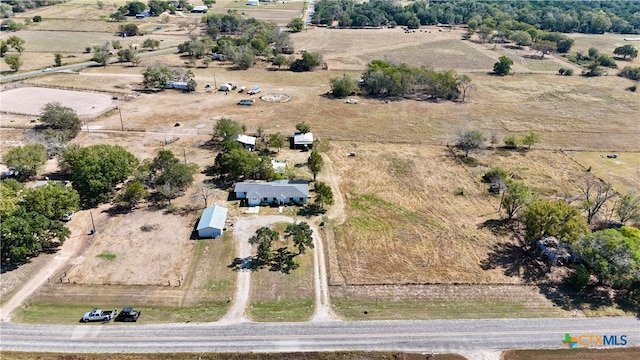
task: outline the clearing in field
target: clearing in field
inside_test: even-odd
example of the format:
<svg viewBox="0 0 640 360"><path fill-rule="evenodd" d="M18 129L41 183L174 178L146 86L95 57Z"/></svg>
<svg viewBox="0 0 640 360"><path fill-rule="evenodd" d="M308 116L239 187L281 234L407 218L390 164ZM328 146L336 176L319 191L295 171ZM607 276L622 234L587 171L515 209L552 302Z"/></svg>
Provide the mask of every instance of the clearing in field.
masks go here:
<svg viewBox="0 0 640 360"><path fill-rule="evenodd" d="M62 105L74 109L80 118L92 118L107 110L115 106L111 96L107 94L91 92L85 92L50 88L30 87L19 87L2 92L2 102L0 102L0 111L4 112L34 116L40 114L41 110L47 103L58 102Z"/></svg>

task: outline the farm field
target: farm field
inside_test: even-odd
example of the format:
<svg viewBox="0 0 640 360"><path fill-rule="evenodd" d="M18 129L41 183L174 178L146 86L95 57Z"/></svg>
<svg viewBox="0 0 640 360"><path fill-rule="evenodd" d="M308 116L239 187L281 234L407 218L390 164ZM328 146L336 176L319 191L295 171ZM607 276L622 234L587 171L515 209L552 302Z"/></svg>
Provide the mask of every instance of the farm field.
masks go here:
<svg viewBox="0 0 640 360"><path fill-rule="evenodd" d="M640 109L639 95L625 90L634 82L614 76L594 78L557 76L557 68L566 64L562 57L536 61L526 57L530 52L459 40L462 30L442 31L436 27L405 35L401 29L345 30L314 28L291 36L296 49L321 52L329 69L302 74L276 69L261 61L248 71L233 70L228 63L213 62L208 68L192 67L199 88L192 94L170 91L154 94L137 94L145 66L159 62L181 67L186 60L174 54L144 59L137 68L119 64L86 69L77 74L49 74L28 80L28 85L98 91L108 95L131 95L113 102L106 112L91 120L72 143L84 146L105 143L122 145L142 160L153 157L163 147L204 169L213 164L217 152L206 146L216 121L226 116L246 126L249 135L262 128L265 134L279 132L290 137L299 121L305 121L329 149L324 153L333 166L319 173L320 181L334 180L346 204L336 220L323 216L329 230L330 281L335 311L346 319L482 317L573 316L575 312L546 295L537 284L548 278L527 279L527 265L512 260L522 253L505 251L519 247L509 232L496 232L490 225L500 218L498 197L490 196L480 178L488 168L498 166L508 170L539 193L554 199L577 194L584 180L597 176L613 183L619 191L640 186L640 129L636 120ZM50 323L69 323L88 307L143 305L145 322L179 322L197 320L214 321L224 314L234 293L235 273L226 268L235 256L234 231L221 241L195 242L189 239L202 204L191 199L192 190L174 202L179 211L168 213L163 208L142 207L129 214L110 214L108 205L82 212L69 225L85 235L91 212L100 231L91 239L85 237L82 254L69 265L60 284L61 271L14 314L17 321L35 322L52 309L68 303ZM372 58L469 73L475 86L466 103L405 100L389 101L357 96L357 106L328 97L329 79L347 74L358 78ZM60 37L51 41L70 49L64 62L83 58L84 43L116 39L108 22L95 33L86 32L113 9L97 10L85 1L72 0L67 5L87 4L92 22L82 23L78 36L68 28L67 19L84 12L48 7L24 14L53 18L18 34L27 40L24 71L52 65L54 49L49 53L43 36L60 30ZM300 269L284 282L274 273L255 273L250 314L256 320L305 320L312 312L312 261L307 255ZM447 149L459 130L475 129L500 138L537 132L542 140L529 151L484 150L472 155L480 165L466 168ZM31 140L28 130L34 115L2 114L1 120L0 153ZM225 82L252 87L261 85L264 94L284 94L292 97L288 103L257 102L245 108L236 104L244 95L219 93L204 87L208 83L216 87ZM214 10L235 8L263 19L288 20L301 2L247 9L237 2L222 0L214 5ZM198 21L198 17L173 18L148 37L164 39L163 47L187 40L188 29L180 30L180 21ZM488 74L498 56L514 56L516 75L500 78ZM1 274L3 295L12 293L25 274L19 269ZM600 44L607 50L620 41L616 35L581 39L579 44ZM245 216L238 207L227 202L227 190L216 189L214 203L230 206L232 218ZM307 154L283 149L277 156L294 164L304 164ZM278 311L293 304L298 313L281 315ZM598 156L614 152L622 155L614 161ZM305 167L299 169L302 177L311 178ZM32 268L48 257L33 260ZM296 209L286 208L285 214L294 214ZM198 174L196 185L207 177ZM157 24L139 23L149 29ZM0 103L1 111L12 111Z"/></svg>

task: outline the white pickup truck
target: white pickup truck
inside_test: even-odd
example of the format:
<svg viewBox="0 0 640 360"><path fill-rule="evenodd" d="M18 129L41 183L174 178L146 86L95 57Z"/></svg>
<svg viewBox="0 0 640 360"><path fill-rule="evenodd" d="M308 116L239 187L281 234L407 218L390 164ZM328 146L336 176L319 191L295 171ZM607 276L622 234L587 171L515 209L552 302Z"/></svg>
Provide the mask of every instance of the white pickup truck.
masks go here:
<svg viewBox="0 0 640 360"><path fill-rule="evenodd" d="M95 309L93 310L85 313L82 318L81 320L83 323L100 321L105 322L109 322L112 318L113 314L113 310L105 310Z"/></svg>

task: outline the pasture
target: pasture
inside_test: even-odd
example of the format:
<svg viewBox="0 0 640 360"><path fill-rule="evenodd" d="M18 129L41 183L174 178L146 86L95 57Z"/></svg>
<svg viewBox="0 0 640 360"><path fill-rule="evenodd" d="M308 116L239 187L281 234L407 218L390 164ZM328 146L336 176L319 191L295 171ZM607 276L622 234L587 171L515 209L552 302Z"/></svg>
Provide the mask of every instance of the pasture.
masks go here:
<svg viewBox="0 0 640 360"><path fill-rule="evenodd" d="M216 153L205 146L216 120L226 116L246 126L248 135L262 128L265 134L279 132L289 137L300 120L310 125L315 137L329 142L326 154L334 166L319 173L319 180L334 177L345 202L344 222L329 223L329 257L336 260L330 267L332 284L377 285L428 284L452 286L439 297L420 296L401 302L396 299L414 290L409 286L390 291L355 286L332 290L337 312L348 318L363 318L360 305L377 309L370 318L434 318L469 313L469 309L496 304L485 312L475 311L473 317L523 316L533 309L543 316L569 316L535 286L525 285L526 264L509 265L519 253L504 252L518 244L509 233L495 232L489 225L499 218L497 200L479 179L487 168L501 166L543 195L556 198L577 193L583 180L596 175L622 186L638 186L638 94L624 90L634 82L614 76L591 78L557 76L557 70L566 60L555 57L535 62L525 56L531 52L460 40L462 30L442 31L436 27L425 27L420 32L404 34L401 29L336 30L316 27L291 36L295 48L322 53L329 69L295 74L260 61L248 71L234 70L229 63L215 62L206 67L191 67L198 85L196 92L187 94L168 90L158 94L142 94L117 103L121 111L108 111L93 120L73 142L83 146L104 143L121 144L140 159L153 157L167 139L181 138L167 148L204 169L213 163ZM189 193L174 202L179 210L172 214L145 205L130 214L109 214L108 205L92 210L100 230L70 267L62 283L43 287L14 318L31 323L54 307L69 304L53 322L65 322L92 304L125 305L134 290L139 302L148 306L149 322L189 321L202 310L207 321L221 317L233 292L235 273L226 268L235 255L231 241L193 243L188 239L198 214ZM359 78L369 60L378 58L470 74L474 87L465 103L385 99L357 96L357 106L327 96L330 79L345 74ZM86 2L73 0L65 5L87 4L90 21L77 23L82 30L72 34L68 20L79 15L53 7L41 9L45 21L15 35L27 38L24 70L51 66L55 49L47 51L47 35L61 31L53 41L74 50L65 54L81 59L84 46L116 38L111 23L98 24L100 17L113 11L110 5L99 11ZM49 74L28 80L31 85L55 86L132 95L142 80L141 73L148 64L184 65L185 59L175 54L143 59L139 67L119 64L86 69L77 74ZM259 274L254 280L253 315L257 320L279 318L278 310L292 303L300 311L288 320L304 320L310 295L308 274L312 260L305 259L301 277L280 281L278 274ZM472 155L481 165L472 169L459 164L445 146L454 142L457 130L475 129L500 138L536 132L542 140L530 152L487 149ZM262 88L264 93L288 94L293 99L285 104L259 101L252 107L238 107L242 95L206 89L204 84L220 85L224 82ZM187 40L188 32L179 23L199 21L197 16L172 17L167 25L148 37L164 37L163 46ZM290 17L296 11L292 3L242 10L260 17ZM498 78L487 73L502 53L514 56L516 75ZM0 126L20 129L31 127L29 115L3 115ZM20 130L2 129L12 136L2 139L2 151L30 139ZM593 153L620 152L622 164L598 164ZM456 295L456 284L487 286L463 301ZM289 286L303 288L304 297L288 291L282 298L264 289ZM86 232L88 213L83 211L70 224ZM305 153L282 153L296 164L304 163ZM240 2L220 1L213 9L233 8ZM20 269L1 275L18 283ZM225 204L227 191L217 190L216 201ZM590 41L615 42L617 38L592 36ZM500 287L504 301L497 301L492 286ZM149 233L140 230L143 225L159 225ZM112 261L98 256L105 252L117 255ZM140 25L151 29L157 25L141 19ZM25 18L39 14L35 11L24 13ZM97 33L85 32L95 24ZM233 216L243 216L237 208ZM355 150L357 157L346 156Z"/></svg>

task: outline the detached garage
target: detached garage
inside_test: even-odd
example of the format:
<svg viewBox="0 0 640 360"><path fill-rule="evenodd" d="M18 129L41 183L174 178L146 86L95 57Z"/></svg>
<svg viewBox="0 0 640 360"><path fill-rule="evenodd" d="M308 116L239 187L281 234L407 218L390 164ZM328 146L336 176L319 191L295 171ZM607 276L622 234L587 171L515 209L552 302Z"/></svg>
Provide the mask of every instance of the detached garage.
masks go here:
<svg viewBox="0 0 640 360"><path fill-rule="evenodd" d="M217 238L222 236L228 210L226 208L218 206L214 206L204 209L204 210L197 226L198 236L201 238Z"/></svg>

